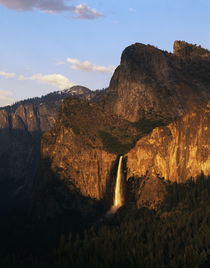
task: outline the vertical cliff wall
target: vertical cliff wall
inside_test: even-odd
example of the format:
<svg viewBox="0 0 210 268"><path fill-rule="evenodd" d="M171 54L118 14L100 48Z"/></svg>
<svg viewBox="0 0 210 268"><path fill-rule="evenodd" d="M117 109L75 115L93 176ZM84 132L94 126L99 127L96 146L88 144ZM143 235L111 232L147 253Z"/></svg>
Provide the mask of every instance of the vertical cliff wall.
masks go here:
<svg viewBox="0 0 210 268"><path fill-rule="evenodd" d="M33 176L38 164L41 138L43 132L50 129L53 126L61 101L58 101L54 103L45 103L37 105L29 104L21 104L17 106L17 108L10 107L0 110L0 177L2 181L5 178L23 178L27 176Z"/></svg>
<svg viewBox="0 0 210 268"><path fill-rule="evenodd" d="M13 105L0 108L0 181L1 193L0 201L1 203L0 210L6 210L21 203L19 207L24 207L28 205L28 200L31 199L33 182L36 171L39 164L40 156L41 137L44 132L50 130L53 126L55 122L61 105L64 99L71 96L83 99L90 99L94 97L100 98L100 92L93 92L88 89L80 86L75 86L73 87L62 91L54 92L40 98L34 98L21 101Z"/></svg>
<svg viewBox="0 0 210 268"><path fill-rule="evenodd" d="M120 118L118 116L106 113L100 105L69 98L65 100L62 106L56 123L52 131L45 133L42 140L42 159L49 159L51 170L58 175L61 180L69 180L74 186L80 190L83 195L98 199L102 198L106 189L106 183L112 166L118 155L132 146L139 133L133 125L127 121Z"/></svg>
<svg viewBox="0 0 210 268"><path fill-rule="evenodd" d="M183 118L164 127L158 127L154 129L150 135L144 137L138 141L136 145L127 155L128 178L131 176L136 176L140 177L148 174L152 176L164 177L167 180L179 182L184 182L191 177L195 177L203 172L206 176L210 174L210 128L209 130L210 122L210 101L206 105L195 107L191 112L186 114Z"/></svg>
<svg viewBox="0 0 210 268"><path fill-rule="evenodd" d="M84 196L88 196L92 198L102 199L106 190L106 185L110 175L110 172L116 158L116 155L107 152L102 149L99 144L95 149L92 141L87 145L83 141L79 140L76 134L71 130L64 127L60 127L58 135L53 142L54 136L50 133L46 133L43 138L42 147L42 159L48 159L50 163L50 169L60 180L78 190ZM39 181L41 185L44 179L46 170L42 170L44 176ZM53 144L50 144L52 140Z"/></svg>
<svg viewBox="0 0 210 268"><path fill-rule="evenodd" d="M109 89L103 100L103 104L107 110L121 116L129 121L136 122L144 118L148 119L152 118L167 119L181 117L185 112L190 110L193 106L208 100L210 96L210 81L209 77L210 67L210 52L200 47L183 42L176 41L174 45L174 54L172 54L149 45L137 43L128 47L123 51L120 64L117 68L111 80Z"/></svg>

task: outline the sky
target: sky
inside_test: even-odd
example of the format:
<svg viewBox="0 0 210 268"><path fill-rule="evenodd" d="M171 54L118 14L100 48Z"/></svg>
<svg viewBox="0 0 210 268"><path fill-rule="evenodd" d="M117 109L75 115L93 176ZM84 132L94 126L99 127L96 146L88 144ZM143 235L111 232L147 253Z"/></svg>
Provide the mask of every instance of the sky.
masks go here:
<svg viewBox="0 0 210 268"><path fill-rule="evenodd" d="M183 40L210 49L210 0L204 0L96 0L0 0L0 106L11 104L19 100L44 95L57 90L61 90L76 85L82 85L94 90L108 87L115 68L119 65L122 51L128 46L137 42L153 45L161 49L172 52L174 40Z"/></svg>

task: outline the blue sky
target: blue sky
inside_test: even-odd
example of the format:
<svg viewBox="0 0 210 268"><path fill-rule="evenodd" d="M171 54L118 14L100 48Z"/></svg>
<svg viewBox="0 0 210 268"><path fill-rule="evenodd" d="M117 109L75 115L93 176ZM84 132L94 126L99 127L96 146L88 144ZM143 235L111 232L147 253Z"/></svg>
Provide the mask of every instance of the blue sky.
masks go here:
<svg viewBox="0 0 210 268"><path fill-rule="evenodd" d="M191 43L198 44L210 50L210 0L204 0L115 0L36 0L0 0L0 51L1 55L0 68L0 107L25 98L39 96L77 84L86 86L94 90L108 86L114 69L120 62L120 56L125 47L136 42L154 45L165 50L172 51L174 40L184 40Z"/></svg>

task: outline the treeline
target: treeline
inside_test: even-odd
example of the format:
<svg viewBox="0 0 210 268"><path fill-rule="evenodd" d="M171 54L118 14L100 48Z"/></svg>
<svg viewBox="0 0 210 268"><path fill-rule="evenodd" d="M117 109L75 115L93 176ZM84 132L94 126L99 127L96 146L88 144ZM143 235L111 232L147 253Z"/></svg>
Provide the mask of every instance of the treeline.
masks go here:
<svg viewBox="0 0 210 268"><path fill-rule="evenodd" d="M46 95L41 95L43 96L39 97L30 98L19 101L16 102L11 105L6 106L4 107L0 107L0 110L5 109L14 110L20 105L24 105L28 104L35 105L40 105L42 103L49 102L53 102L57 101L61 99L63 99L70 96L70 94L63 92L59 93L59 91L55 91L55 92L50 93Z"/></svg>
<svg viewBox="0 0 210 268"><path fill-rule="evenodd" d="M202 268L209 267L210 263L210 177L206 178L202 174L196 182L191 180L184 184L177 184L175 183L168 185L168 195L162 207L157 211L146 208L137 209L134 203L127 204L123 207L111 218L105 218L90 228L78 233L70 233L67 235L61 235L58 244L52 251L50 258L46 259L42 259L37 256L19 256L9 255L1 259L2 263L1 267L91 267L122 267L186 267L198 267Z"/></svg>
<svg viewBox="0 0 210 268"><path fill-rule="evenodd" d="M39 105L42 103L48 103L53 102L64 99L71 96L74 97L76 97L75 96L86 100L85 95L92 94L92 98L91 101L95 102L99 102L101 98L106 92L108 89L109 88L105 88L94 90L96 91L85 92L82 94L81 95L74 92L71 92L71 87L68 91L68 89L59 91L55 91L50 93L46 95L42 95L41 97L37 97L29 98L19 101L15 102L11 105L3 106L5 107L0 107L0 110L5 109L11 109L15 110L19 105L24 105L28 104L35 105ZM84 97L80 97L83 95L84 95Z"/></svg>

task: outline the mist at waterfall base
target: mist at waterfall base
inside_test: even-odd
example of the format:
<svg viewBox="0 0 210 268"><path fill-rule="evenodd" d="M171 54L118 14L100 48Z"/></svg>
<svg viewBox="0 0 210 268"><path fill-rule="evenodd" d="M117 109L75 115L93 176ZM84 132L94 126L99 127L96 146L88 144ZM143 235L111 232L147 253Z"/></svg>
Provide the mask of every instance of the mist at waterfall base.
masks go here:
<svg viewBox="0 0 210 268"><path fill-rule="evenodd" d="M122 166L122 162L123 156L120 156L118 166L116 181L114 197L113 204L109 211L106 214L106 216L112 215L112 214L116 213L119 208L123 205L123 201L122 184Z"/></svg>

